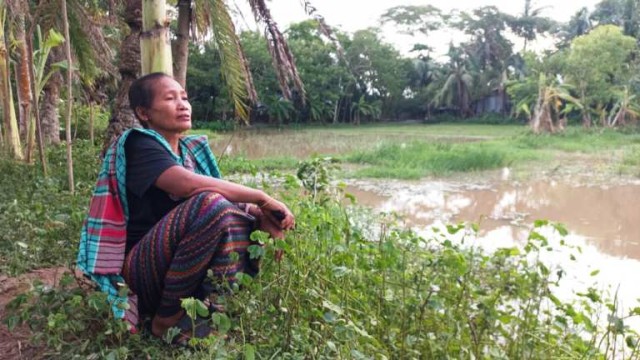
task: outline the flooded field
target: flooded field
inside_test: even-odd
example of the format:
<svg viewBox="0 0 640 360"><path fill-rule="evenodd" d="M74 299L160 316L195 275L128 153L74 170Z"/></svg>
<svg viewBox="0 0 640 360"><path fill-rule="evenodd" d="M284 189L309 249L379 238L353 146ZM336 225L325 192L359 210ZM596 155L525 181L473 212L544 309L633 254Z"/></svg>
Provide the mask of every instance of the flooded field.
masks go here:
<svg viewBox="0 0 640 360"><path fill-rule="evenodd" d="M258 159L266 157L292 157L303 159L318 154L327 155L342 154L357 150L366 150L382 143L391 141L398 142L418 140L443 141L452 141L456 142L486 140L496 135L513 134L523 131L520 127L512 126L504 127L501 133L494 134L483 127L467 127L466 131L472 130L469 134L461 135L458 127L452 126L433 127L429 128L414 126L397 126L382 129L374 127L351 128L335 130L336 129L288 130L281 131L276 129L239 131L220 135L210 142L215 155L224 154L234 156L241 156L251 159Z"/></svg>

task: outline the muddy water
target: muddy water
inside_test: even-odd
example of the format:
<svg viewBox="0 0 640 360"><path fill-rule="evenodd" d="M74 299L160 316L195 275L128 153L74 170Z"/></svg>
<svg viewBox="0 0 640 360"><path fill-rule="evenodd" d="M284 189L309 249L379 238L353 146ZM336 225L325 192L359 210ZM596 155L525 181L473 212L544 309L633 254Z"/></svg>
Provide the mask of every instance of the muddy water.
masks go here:
<svg viewBox="0 0 640 360"><path fill-rule="evenodd" d="M608 294L612 300L616 294L623 313L639 305L640 289L637 285L637 278L640 274L640 184L632 184L609 186L576 186L567 183L540 180L524 183L497 181L481 184L429 181L409 182L391 181L352 180L347 190L357 197L359 203L386 212L398 212L421 235L429 237L434 234L433 227L442 229L445 224L461 222L480 222L480 231L477 235L465 238L465 245L481 247L488 251L503 247L519 246L525 243L536 219L546 219L563 223L569 231L569 235L563 237L550 227L538 229L549 241L550 248L541 252L541 260L556 269L562 268L567 275L555 291L556 295L567 300L576 299L576 294L592 286ZM632 318L626 324L640 331L640 319Z"/></svg>
<svg viewBox="0 0 640 360"><path fill-rule="evenodd" d="M353 183L348 190L363 204L385 211L394 211L404 215L410 225L425 226L437 222L451 223L464 222L476 222L480 224L480 236L485 237L500 228L507 227L513 230L511 235L515 241L525 241L528 234L528 226L536 219L547 219L565 224L572 233L583 237L604 253L618 257L626 257L640 260L640 185L598 186L579 186L551 181L540 181L518 184L507 183L488 185L469 185L439 182L410 183L394 182L384 184L362 181Z"/></svg>

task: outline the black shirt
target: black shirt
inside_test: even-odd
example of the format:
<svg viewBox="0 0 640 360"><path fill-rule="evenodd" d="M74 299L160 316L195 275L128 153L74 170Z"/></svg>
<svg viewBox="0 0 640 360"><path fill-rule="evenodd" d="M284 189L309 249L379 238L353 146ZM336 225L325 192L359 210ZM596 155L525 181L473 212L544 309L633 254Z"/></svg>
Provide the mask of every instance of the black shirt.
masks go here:
<svg viewBox="0 0 640 360"><path fill-rule="evenodd" d="M166 148L150 136L137 132L132 132L128 137L125 143L126 167L126 188L129 213L129 219L127 225L127 236L126 253L157 223L170 211L184 200L174 198L154 185L159 176L167 169L178 164Z"/></svg>

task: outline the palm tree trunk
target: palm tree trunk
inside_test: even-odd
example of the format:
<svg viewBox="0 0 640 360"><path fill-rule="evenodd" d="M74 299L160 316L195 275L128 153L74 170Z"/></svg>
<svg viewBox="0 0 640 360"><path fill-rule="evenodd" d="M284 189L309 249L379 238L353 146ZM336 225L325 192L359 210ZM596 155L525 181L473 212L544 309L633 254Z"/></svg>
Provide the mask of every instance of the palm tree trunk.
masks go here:
<svg viewBox="0 0 640 360"><path fill-rule="evenodd" d="M119 51L119 71L121 78L120 86L117 93L113 107L111 110L111 116L106 134L105 142L103 145L103 152L108 147L110 143L126 129L140 126L129 105L128 93L131 83L137 78L140 73L140 34L142 26L141 7L141 0L127 0L122 16L129 27L129 33L122 41Z"/></svg>
<svg viewBox="0 0 640 360"><path fill-rule="evenodd" d="M3 116L4 120L5 140L13 157L19 160L23 159L20 137L11 88L10 81L10 72L9 63L7 59L8 52L6 47L4 30L5 26L6 10L3 3L0 3L0 97L2 100Z"/></svg>
<svg viewBox="0 0 640 360"><path fill-rule="evenodd" d="M542 87L539 89L539 93L530 122L530 126L532 130L535 134L540 134L540 127L541 119L543 111L543 106L544 90Z"/></svg>
<svg viewBox="0 0 640 360"><path fill-rule="evenodd" d="M188 59L189 47L188 49L191 17L191 0L180 0L178 3L178 21L176 37L172 54L174 58L174 63L173 74L176 81L186 88L186 78Z"/></svg>
<svg viewBox="0 0 640 360"><path fill-rule="evenodd" d="M71 133L71 120L73 96L72 87L72 80L73 70L70 43L69 29L67 9L67 0L62 0L62 17L64 30L65 44L65 49L67 61L67 96L66 117L65 126L66 134L67 164L68 172L69 190L72 195L75 191L74 181L72 152Z"/></svg>
<svg viewBox="0 0 640 360"><path fill-rule="evenodd" d="M154 72L163 72L169 75L173 75L171 49L169 37L169 21L166 15L166 0L143 0L142 4L143 14L143 30L140 36L141 56L142 74L148 74Z"/></svg>
<svg viewBox="0 0 640 360"><path fill-rule="evenodd" d="M42 130L44 142L48 144L60 144L60 125L58 109L58 104L60 96L60 89L62 85L62 76L59 71L55 71L51 76L43 88L42 102L40 106ZM62 60L64 55L62 47L54 47L51 51L44 73L49 73L51 65Z"/></svg>
<svg viewBox="0 0 640 360"><path fill-rule="evenodd" d="M32 65L29 62L30 57L28 51L25 31L26 21L26 14L25 4L21 2L14 2L11 8L15 26L15 45L18 54L17 71L17 88L21 110L21 116L20 123L25 126L27 143L26 154L26 161L30 163L33 159L33 153L35 142L35 127L31 118L31 83L29 67Z"/></svg>

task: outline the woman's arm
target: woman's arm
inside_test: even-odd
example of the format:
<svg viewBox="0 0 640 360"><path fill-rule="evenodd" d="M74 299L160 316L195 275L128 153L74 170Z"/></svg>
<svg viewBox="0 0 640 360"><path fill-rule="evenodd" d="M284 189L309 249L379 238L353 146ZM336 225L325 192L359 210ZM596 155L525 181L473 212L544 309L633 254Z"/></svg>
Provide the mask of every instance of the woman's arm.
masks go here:
<svg viewBox="0 0 640 360"><path fill-rule="evenodd" d="M155 186L168 193L180 197L185 198L190 197L202 191L211 191L222 195L228 200L232 202L240 202L257 204L273 222L277 224L283 229L292 229L295 225L295 220L293 215L286 205L274 199L262 191L219 179L194 173L178 165L169 168L162 173L155 182Z"/></svg>
<svg viewBox="0 0 640 360"><path fill-rule="evenodd" d="M155 185L160 189L166 192L179 197L186 198L202 191L209 190L220 194L230 201L235 202L243 202L261 205L270 200L270 197L262 191L254 189L248 187L212 177L197 174L186 169L180 166L172 166L161 174L156 180Z"/></svg>

